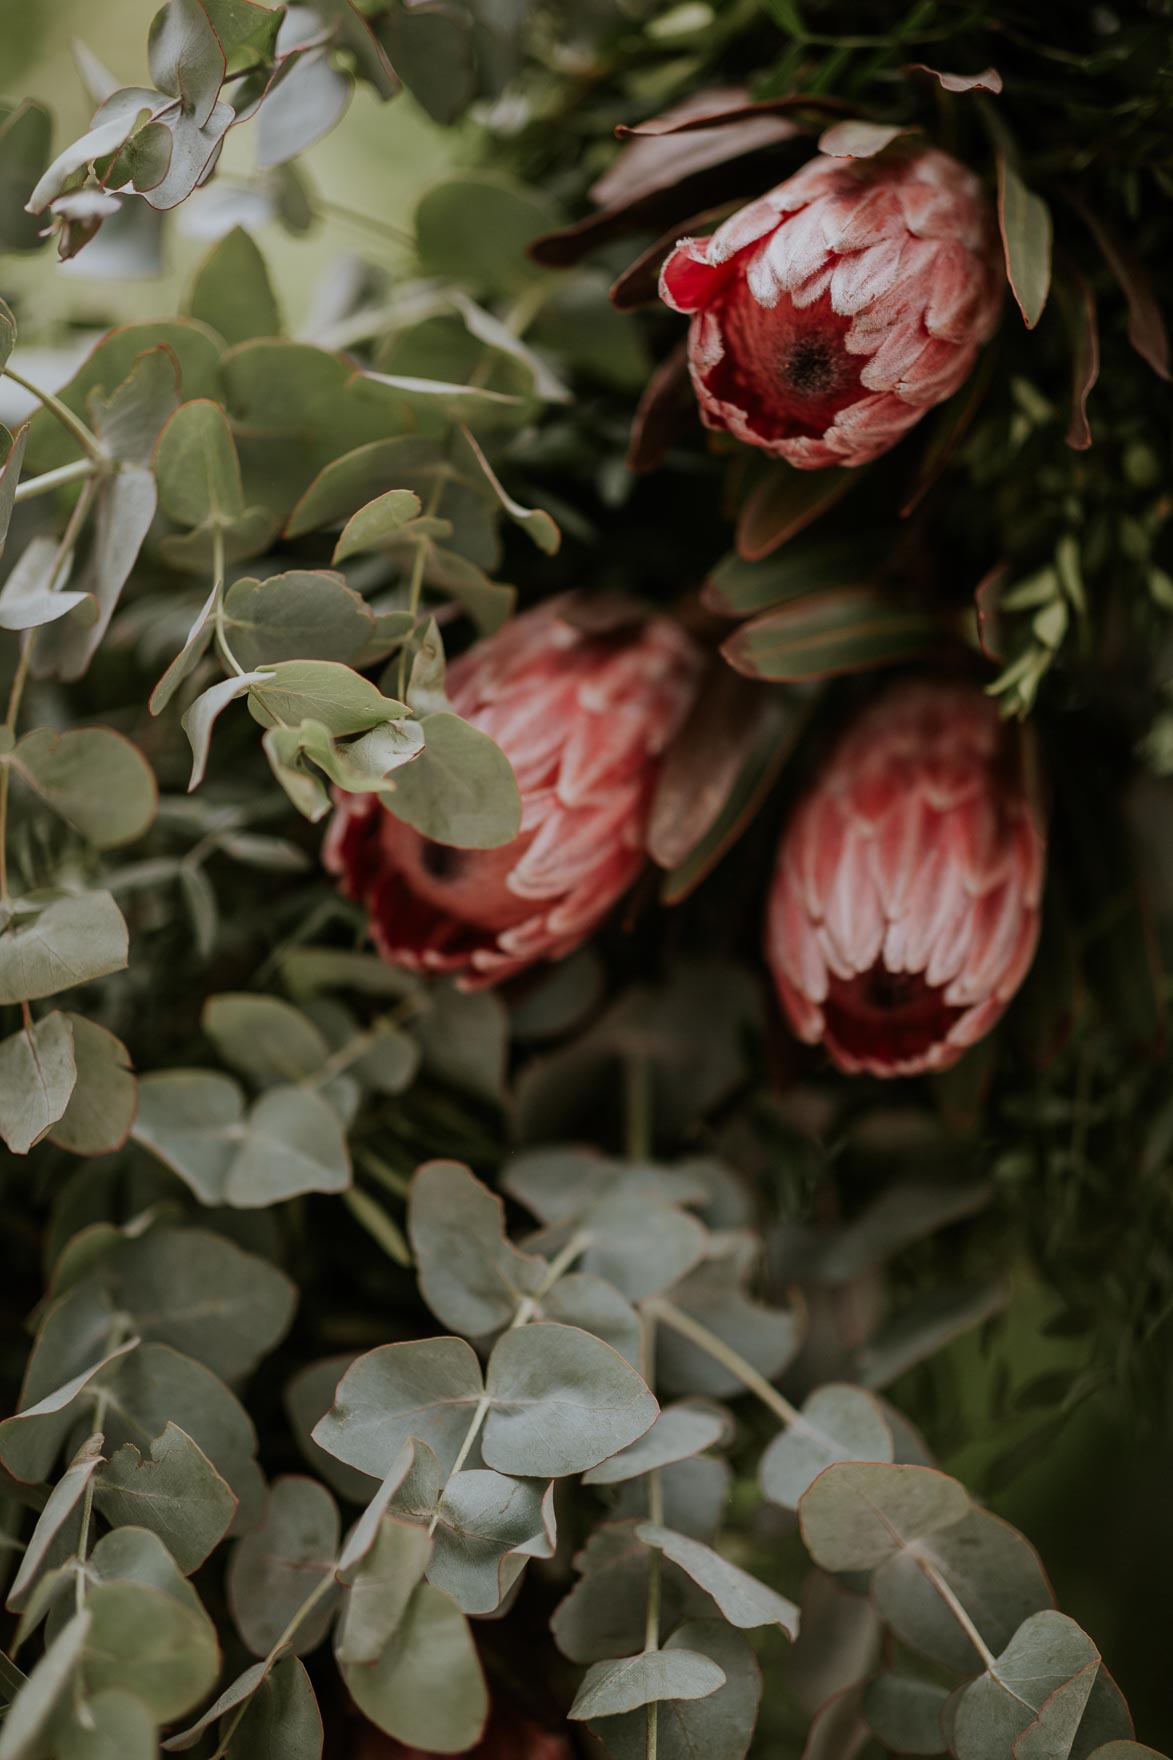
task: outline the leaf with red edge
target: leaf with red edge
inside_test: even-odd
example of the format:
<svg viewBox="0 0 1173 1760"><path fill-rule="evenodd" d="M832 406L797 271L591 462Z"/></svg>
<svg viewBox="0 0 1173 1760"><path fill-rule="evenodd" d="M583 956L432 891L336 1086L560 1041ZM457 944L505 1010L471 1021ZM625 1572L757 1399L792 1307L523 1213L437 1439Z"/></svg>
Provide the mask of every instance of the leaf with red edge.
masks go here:
<svg viewBox="0 0 1173 1760"><path fill-rule="evenodd" d="M994 67L988 67L978 73L970 75L957 74L937 69L919 63L907 65L904 71L908 73L922 73L936 80L945 91L956 94L976 90L999 94L1003 88L1002 77Z"/></svg>
<svg viewBox="0 0 1173 1760"><path fill-rule="evenodd" d="M747 101L742 113L724 121L725 112L713 108L714 100L725 94L731 101L739 96L738 87L697 93L659 117L631 131L620 128L618 135L629 142L591 187L589 199L602 208L632 199L713 165L801 134L799 125L773 110L760 110L748 104L748 94L740 94Z"/></svg>
<svg viewBox="0 0 1173 1760"><path fill-rule="evenodd" d="M1005 659L1002 643L1001 619L999 615L1001 591L1007 582L1010 571L1008 563L1000 562L987 572L976 588L974 593L976 633L981 652L991 662L1000 666Z"/></svg>
<svg viewBox="0 0 1173 1760"><path fill-rule="evenodd" d="M655 369L641 397L633 420L627 462L629 470L642 474L655 469L676 437L691 427L692 401L689 392L687 341L682 341Z"/></svg>
<svg viewBox="0 0 1173 1760"><path fill-rule="evenodd" d="M731 551L716 564L701 590L702 605L717 615L738 620L765 612L773 607L824 589L864 584L874 579L877 554L883 554L884 537L865 530L835 535L813 534L799 539L763 562L748 562Z"/></svg>
<svg viewBox="0 0 1173 1760"><path fill-rule="evenodd" d="M1057 283L1056 290L1072 346L1072 403L1070 420L1065 437L1066 444L1074 450L1086 450L1092 445L1092 434L1086 411L1087 399L1099 376L1100 362L1099 336L1095 300L1090 283L1076 271L1072 271L1070 281Z"/></svg>
<svg viewBox="0 0 1173 1760"><path fill-rule="evenodd" d="M819 152L835 158L862 159L875 157L900 136L918 131L905 126L883 124L864 120L853 119L835 123L822 134L818 143Z"/></svg>
<svg viewBox="0 0 1173 1760"><path fill-rule="evenodd" d="M660 271L665 260L681 237L693 237L708 231L735 210L737 203L725 202L679 221L664 233L617 278L609 290L612 303L621 311L633 310L658 299Z"/></svg>
<svg viewBox="0 0 1173 1760"><path fill-rule="evenodd" d="M665 116L634 125L618 124L615 135L621 139L652 135L661 136L729 126L753 117L804 111L812 116L841 115L852 107L844 100L825 95L793 93L760 101L735 104L724 109L683 116Z"/></svg>
<svg viewBox="0 0 1173 1760"><path fill-rule="evenodd" d="M925 611L902 604L872 587L854 587L808 596L767 613L740 627L722 646L721 653L735 669L747 675L777 682L811 681L879 667L922 656L940 636L942 625Z"/></svg>
<svg viewBox="0 0 1173 1760"><path fill-rule="evenodd" d="M1159 377L1167 381L1171 379L1169 338L1148 272L1138 258L1120 243L1101 218L1079 203L1077 207L1100 249L1109 268L1124 293L1128 308L1128 338L1131 345Z"/></svg>
<svg viewBox="0 0 1173 1760"><path fill-rule="evenodd" d="M647 840L648 853L659 866L670 870L682 862L718 818L753 746L774 693L741 677L719 663L699 691L692 711L668 752L659 775L651 807Z"/></svg>
<svg viewBox="0 0 1173 1760"><path fill-rule="evenodd" d="M748 719L736 774L732 777L715 816L665 876L660 896L669 906L681 902L708 876L751 824L793 750L814 698L805 701L770 692L762 697Z"/></svg>
<svg viewBox="0 0 1173 1760"><path fill-rule="evenodd" d="M1052 224L1048 205L1027 187L1001 150L998 155L998 214L1009 283L1028 330L1036 326L1045 306L1051 280Z"/></svg>
<svg viewBox="0 0 1173 1760"><path fill-rule="evenodd" d="M749 562L764 558L839 502L853 485L862 479L862 471L836 467L816 472L804 472L781 462L772 464L746 498L738 520L736 541L738 553Z"/></svg>

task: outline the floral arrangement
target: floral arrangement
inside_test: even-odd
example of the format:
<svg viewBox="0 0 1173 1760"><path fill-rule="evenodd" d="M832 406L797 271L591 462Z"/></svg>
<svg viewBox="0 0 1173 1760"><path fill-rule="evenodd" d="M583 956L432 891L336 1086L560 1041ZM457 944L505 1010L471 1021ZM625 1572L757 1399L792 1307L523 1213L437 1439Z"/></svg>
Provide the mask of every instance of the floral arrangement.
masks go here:
<svg viewBox="0 0 1173 1760"><path fill-rule="evenodd" d="M123 85L95 39L75 51L93 122L63 141L38 93L0 97L0 1168L7 1228L0 1433L0 1760L404 1760L435 1753L494 1760L850 1760L864 1752L990 1760L1143 1760L1172 1739L1153 1580L1163 1584L1173 1232L1167 1008L1172 937L1168 344L1155 277L1172 235L1168 9L795 0L525 6L517 0L171 0L143 22L149 85ZM410 230L322 195L303 159L362 91L388 162L402 140L443 140L447 169L420 179ZM208 243L178 311L122 322L115 293L78 348L38 297L71 267L149 280L189 217ZM345 255L317 243L339 219L362 241Z"/></svg>

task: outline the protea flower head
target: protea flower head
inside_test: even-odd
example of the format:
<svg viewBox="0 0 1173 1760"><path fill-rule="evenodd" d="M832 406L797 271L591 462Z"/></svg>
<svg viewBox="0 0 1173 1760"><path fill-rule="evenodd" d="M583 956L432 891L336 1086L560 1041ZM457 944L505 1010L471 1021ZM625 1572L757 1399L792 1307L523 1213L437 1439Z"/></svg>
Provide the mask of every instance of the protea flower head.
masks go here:
<svg viewBox="0 0 1173 1760"><path fill-rule="evenodd" d="M455 848L428 840L394 817L372 796L340 796L324 849L325 865L342 879L343 890L366 905L376 945L389 961L416 971L453 974L465 989L499 982L538 960L561 958L578 946L632 882L642 865L648 809L662 754L687 714L700 673L700 652L677 624L661 617L593 634L568 620L569 601L559 598L516 618L451 666L447 687L453 709L496 741L513 765L522 799L521 833L505 847L482 851Z"/></svg>
<svg viewBox="0 0 1173 1760"><path fill-rule="evenodd" d="M710 237L682 239L662 267L661 296L672 309L691 314L689 365L703 421L802 468L864 464L888 449L931 407L958 390L998 320L1003 281L992 214L972 173L940 150L895 147L875 159L816 158L779 186L727 219Z"/></svg>
<svg viewBox="0 0 1173 1760"><path fill-rule="evenodd" d="M1030 967L1038 935L1045 843L1017 729L1008 728L981 689L962 682L902 682L887 690L854 721L798 808L781 841L768 909L767 954L785 1011L801 1040L823 1043L841 1070L891 1076L947 1069L997 1022Z"/></svg>

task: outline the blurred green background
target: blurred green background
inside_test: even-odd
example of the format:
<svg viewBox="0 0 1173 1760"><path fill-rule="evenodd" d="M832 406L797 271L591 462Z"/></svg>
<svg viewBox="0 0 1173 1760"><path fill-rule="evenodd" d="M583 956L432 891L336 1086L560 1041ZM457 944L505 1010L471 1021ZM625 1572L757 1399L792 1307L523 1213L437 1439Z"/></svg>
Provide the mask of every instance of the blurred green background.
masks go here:
<svg viewBox="0 0 1173 1760"><path fill-rule="evenodd" d="M1169 1437L1140 1432L1122 1401L1102 1395L1084 1405L1053 1440L1039 1446L1010 1486L990 1495L991 1505L1023 1530L1040 1551L1062 1607L1092 1633L1131 1704L1141 1741L1173 1748L1173 1704L1169 1561L1173 1554ZM405 97L383 107L362 87L342 125L311 150L302 162L325 214L311 232L299 239L270 224L258 233L290 328L296 332L311 312L316 286L351 252L393 272L406 255L393 229L409 226L420 191L451 162L476 156L475 130L440 130ZM36 7L27 0L0 0L0 98L37 97L52 109L58 146L85 130L90 112L71 46L79 38L127 84L146 78L145 44L153 0L54 0ZM198 203L165 224L163 275L144 281L109 280L93 273L87 256L62 269L51 254L4 260L0 291L22 305L26 344L59 347L74 332L177 310L188 278L210 240L191 234ZM991 1381L1004 1359L1019 1383L1079 1354L1077 1342L1057 1350L1041 1333L1048 1301L1025 1279L990 1349L967 1339L933 1364L933 1399L957 1432L977 1438L942 1463L980 1488L985 1467L1007 1445L1006 1431L987 1436ZM250 130L229 135L220 176L247 181L253 170ZM895 1390L915 1417L919 1387Z"/></svg>

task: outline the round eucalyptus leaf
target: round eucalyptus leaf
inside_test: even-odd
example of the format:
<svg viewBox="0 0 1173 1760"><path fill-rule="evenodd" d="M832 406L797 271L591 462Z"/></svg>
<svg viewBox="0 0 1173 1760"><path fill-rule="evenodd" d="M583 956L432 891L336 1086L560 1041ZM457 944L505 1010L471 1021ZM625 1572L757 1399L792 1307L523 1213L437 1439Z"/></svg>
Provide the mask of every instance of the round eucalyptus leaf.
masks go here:
<svg viewBox="0 0 1173 1760"><path fill-rule="evenodd" d="M507 1331L495 1346L486 1371L485 1390L491 1403L481 1446L486 1464L503 1473L523 1476L558 1477L585 1471L640 1437L654 1422L660 1408L641 1376L614 1350L581 1329L542 1322Z"/></svg>
<svg viewBox="0 0 1173 1760"><path fill-rule="evenodd" d="M724 1672L725 1684L701 1700L675 1699L660 1703L657 1719L657 1760L691 1760L702 1754L706 1760L745 1760L752 1737L762 1692L762 1674L753 1651L741 1633L719 1621L689 1622L677 1628L662 1647L665 1653L681 1650L705 1656ZM646 1760L647 1711L636 1710L619 1717L595 1720L590 1726L614 1760Z"/></svg>
<svg viewBox="0 0 1173 1760"><path fill-rule="evenodd" d="M836 1461L892 1461L894 1449L892 1434L883 1413L874 1397L862 1390L845 1384L829 1384L814 1391L803 1405L799 1418L773 1440L762 1457L759 1472L763 1495L786 1508L797 1509L801 1498L825 1467Z"/></svg>
<svg viewBox="0 0 1173 1760"><path fill-rule="evenodd" d="M238 1499L198 1445L177 1425L170 1421L144 1452L129 1443L116 1450L103 1466L93 1500L106 1521L115 1528L132 1524L157 1533L185 1575L197 1570L232 1527Z"/></svg>
<svg viewBox="0 0 1173 1760"><path fill-rule="evenodd" d="M429 839L458 848L494 849L512 842L521 828L521 803L516 779L507 757L489 736L451 712L443 711L423 717L424 747L420 755L395 778L395 793L386 801L390 812Z"/></svg>
<svg viewBox="0 0 1173 1760"><path fill-rule="evenodd" d="M686 1573L705 1593L711 1596L726 1619L741 1630L765 1625L779 1625L792 1638L798 1636L799 1610L796 1605L724 1558L714 1550L702 1543L653 1523L644 1523L636 1528L636 1538L657 1550Z"/></svg>
<svg viewBox="0 0 1173 1760"><path fill-rule="evenodd" d="M804 1495L799 1506L800 1527L805 1544L815 1562L830 1571L867 1570L888 1562L906 1547L962 1520L974 1507L961 1484L935 1469L879 1463L838 1462L827 1467Z"/></svg>
<svg viewBox="0 0 1173 1760"><path fill-rule="evenodd" d="M428 1566L433 1543L424 1525L385 1512L374 1527L372 1542L360 1560L348 1573L350 1580L335 1647L340 1664L375 1664L393 1637Z"/></svg>
<svg viewBox="0 0 1173 1760"><path fill-rule="evenodd" d="M307 1477L285 1476L273 1481L262 1525L238 1541L229 1568L227 1586L229 1603L236 1626L248 1649L262 1657L272 1649L297 1610L319 1583L333 1573L340 1537L340 1522L335 1502L325 1487ZM300 1625L291 1644L296 1655L309 1653L322 1641L337 1609L329 1596Z"/></svg>
<svg viewBox="0 0 1173 1760"><path fill-rule="evenodd" d="M716 1443L726 1431L727 1417L720 1409L700 1401L681 1401L663 1408L649 1431L626 1449L583 1475L586 1484L611 1484L621 1482L693 1456Z"/></svg>
<svg viewBox="0 0 1173 1760"><path fill-rule="evenodd" d="M862 1703L863 1716L873 1734L891 1752L903 1755L935 1755L944 1752L945 1740L941 1720L942 1707L949 1694L949 1689L932 1682L888 1671L878 1675L867 1684Z"/></svg>
<svg viewBox="0 0 1173 1760"><path fill-rule="evenodd" d="M315 1426L312 1439L334 1457L380 1481L389 1473L406 1441L414 1437L426 1443L436 1454L445 1477L451 1469L484 1389L480 1365L472 1348L461 1339L444 1337L386 1345L360 1356L339 1380L333 1406Z"/></svg>
<svg viewBox="0 0 1173 1760"><path fill-rule="evenodd" d="M435 1161L418 1168L412 1183L408 1215L408 1227L424 1299L437 1318L460 1334L474 1338L509 1325L523 1299L537 1291L546 1268L543 1260L518 1252L505 1237L503 1203L464 1167L454 1162Z"/></svg>
<svg viewBox="0 0 1173 1760"><path fill-rule="evenodd" d="M872 1579L872 1599L879 1615L901 1640L932 1660L958 1672L974 1673L982 1662L952 1603L958 1604L991 1651L1001 1652L1027 1617L1053 1606L1051 1589L1034 1548L1013 1527L988 1511L974 1508L958 1522L918 1541L915 1553L902 1552L881 1566ZM934 1577L945 1585L949 1600L935 1584Z"/></svg>
<svg viewBox="0 0 1173 1760"><path fill-rule="evenodd" d="M465 1616L448 1596L428 1582L418 1585L392 1638L375 1664L350 1665L343 1670L346 1683L359 1709L387 1734L408 1745L439 1753L458 1753L477 1744L488 1713L488 1697L477 1653Z"/></svg>
<svg viewBox="0 0 1173 1760"><path fill-rule="evenodd" d="M589 1668L567 1716L574 1721L586 1721L631 1712L650 1703L673 1699L700 1700L716 1692L726 1681L725 1669L699 1650L667 1649L595 1664Z"/></svg>

